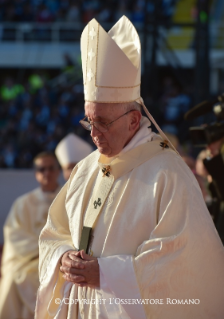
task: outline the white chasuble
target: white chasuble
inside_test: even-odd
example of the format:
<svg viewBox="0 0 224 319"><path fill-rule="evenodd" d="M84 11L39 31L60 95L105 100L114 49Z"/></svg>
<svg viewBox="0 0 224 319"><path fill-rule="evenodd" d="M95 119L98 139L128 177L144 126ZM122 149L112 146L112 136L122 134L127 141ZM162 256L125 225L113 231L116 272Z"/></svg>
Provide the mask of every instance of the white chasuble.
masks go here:
<svg viewBox="0 0 224 319"><path fill-rule="evenodd" d="M15 201L7 218L4 228L4 242L2 262L2 276L0 284L1 297L0 298L0 319L30 319L34 317L34 312L36 300L36 295L39 284L38 268L39 252L38 243L39 235L46 222L47 218L48 210L59 189L52 193L43 192L40 187L20 197Z"/></svg>
<svg viewBox="0 0 224 319"><path fill-rule="evenodd" d="M99 151L94 152L76 166L68 182L61 191L50 208L48 221L40 236L40 282L36 310L36 319L116 318L151 319L223 319L224 307L223 299L224 291L224 250L205 204L198 184L192 173L180 157L173 150L161 148L161 140L157 138L116 156L110 164L110 175L102 177L102 168L107 167L101 161ZM100 271L100 287L96 289L79 287L64 280L59 270L59 261L63 253L70 249L79 249L82 227L94 210L94 204L100 211L93 229L93 236L90 249L98 259ZM108 185L101 189L102 178ZM100 198L105 190L104 199ZM195 300L195 304L189 301Z"/></svg>

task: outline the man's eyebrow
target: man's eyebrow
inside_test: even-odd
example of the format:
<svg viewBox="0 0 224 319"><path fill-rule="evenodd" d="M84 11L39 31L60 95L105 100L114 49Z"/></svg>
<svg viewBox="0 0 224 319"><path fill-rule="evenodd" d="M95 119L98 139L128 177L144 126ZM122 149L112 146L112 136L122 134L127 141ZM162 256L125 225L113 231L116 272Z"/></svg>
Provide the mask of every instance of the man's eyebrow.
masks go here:
<svg viewBox="0 0 224 319"><path fill-rule="evenodd" d="M94 121L96 121L105 122L103 121L108 122L112 120L108 118L104 118L99 116L95 118ZM90 117L87 116L88 120L90 120Z"/></svg>

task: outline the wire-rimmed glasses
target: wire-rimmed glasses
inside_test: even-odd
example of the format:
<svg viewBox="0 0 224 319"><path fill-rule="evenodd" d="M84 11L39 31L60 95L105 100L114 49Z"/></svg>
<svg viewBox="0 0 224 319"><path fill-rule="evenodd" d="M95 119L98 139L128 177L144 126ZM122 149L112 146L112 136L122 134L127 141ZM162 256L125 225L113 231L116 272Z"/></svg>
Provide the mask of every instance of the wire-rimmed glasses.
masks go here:
<svg viewBox="0 0 224 319"><path fill-rule="evenodd" d="M108 126L110 125L119 119L133 110L131 110L121 115L121 116L114 120L106 124L99 121L86 121L87 116L86 116L81 120L79 122L86 130L91 131L93 126L99 131L102 133L107 132L108 130Z"/></svg>

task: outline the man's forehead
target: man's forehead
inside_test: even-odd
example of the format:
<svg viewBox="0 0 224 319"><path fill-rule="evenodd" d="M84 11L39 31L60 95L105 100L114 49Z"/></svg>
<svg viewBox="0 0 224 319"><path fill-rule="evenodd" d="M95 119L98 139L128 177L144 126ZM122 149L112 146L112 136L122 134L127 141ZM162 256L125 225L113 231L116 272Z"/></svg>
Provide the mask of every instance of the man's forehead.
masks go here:
<svg viewBox="0 0 224 319"><path fill-rule="evenodd" d="M56 163L56 159L52 156L45 156L47 157L43 157L36 159L35 164L38 165L44 164L47 163L51 163L55 164Z"/></svg>
<svg viewBox="0 0 224 319"><path fill-rule="evenodd" d="M99 118L109 118L120 111L120 108L118 104L106 103L100 103L90 102L86 102L85 105L85 112L86 116L90 117Z"/></svg>
<svg viewBox="0 0 224 319"><path fill-rule="evenodd" d="M99 111L97 110L110 110L111 106L112 106L111 103L105 103L89 102L85 102L85 110L95 111L95 110Z"/></svg>

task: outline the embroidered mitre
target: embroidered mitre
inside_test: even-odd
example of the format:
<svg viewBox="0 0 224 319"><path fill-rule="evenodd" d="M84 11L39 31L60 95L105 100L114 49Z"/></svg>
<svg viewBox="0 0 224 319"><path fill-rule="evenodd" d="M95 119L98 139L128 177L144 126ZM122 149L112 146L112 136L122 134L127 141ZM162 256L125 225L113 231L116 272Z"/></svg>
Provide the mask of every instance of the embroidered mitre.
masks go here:
<svg viewBox="0 0 224 319"><path fill-rule="evenodd" d="M141 46L139 37L137 32L133 25L127 17L123 16L112 28L108 33L104 30L98 22L94 18L89 22L83 31L81 38L81 50L84 87L85 101L104 103L119 103L137 101L140 97L141 67Z"/></svg>
<svg viewBox="0 0 224 319"><path fill-rule="evenodd" d="M147 109L140 95L141 69L141 43L136 29L127 17L123 16L112 28L108 33L105 31L95 19L91 20L84 29L81 38L81 51L85 101L89 102L106 103L125 103L135 101L142 105L146 113L149 118L157 128L164 141L161 147L165 148L169 145L178 153L175 148L161 129Z"/></svg>

